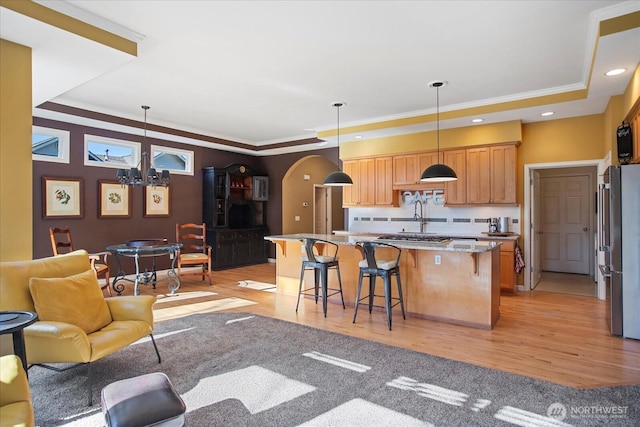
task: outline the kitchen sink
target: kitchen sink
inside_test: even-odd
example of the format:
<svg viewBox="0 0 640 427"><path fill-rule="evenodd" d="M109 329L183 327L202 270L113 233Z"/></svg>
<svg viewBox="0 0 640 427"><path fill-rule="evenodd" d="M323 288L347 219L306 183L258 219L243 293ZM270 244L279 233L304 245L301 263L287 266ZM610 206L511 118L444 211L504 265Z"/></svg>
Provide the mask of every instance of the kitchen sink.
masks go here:
<svg viewBox="0 0 640 427"><path fill-rule="evenodd" d="M426 233L421 233L419 234L404 234L382 235L377 238L381 240L400 241L428 242L429 243L447 243L452 239L446 236L426 235Z"/></svg>

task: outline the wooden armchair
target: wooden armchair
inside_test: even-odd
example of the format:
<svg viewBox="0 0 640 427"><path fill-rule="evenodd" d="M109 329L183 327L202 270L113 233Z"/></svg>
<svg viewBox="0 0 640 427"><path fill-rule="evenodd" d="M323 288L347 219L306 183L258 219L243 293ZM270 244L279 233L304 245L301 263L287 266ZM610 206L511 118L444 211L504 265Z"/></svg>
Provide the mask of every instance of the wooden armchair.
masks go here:
<svg viewBox="0 0 640 427"><path fill-rule="evenodd" d="M176 224L176 242L184 245L178 252L177 260L179 277L191 275L202 275L202 280L205 280L205 276L207 277L211 286L211 255L212 247L206 244L206 228L205 224L185 223L187 224ZM187 272L183 272L182 267L201 266L200 270Z"/></svg>
<svg viewBox="0 0 640 427"><path fill-rule="evenodd" d="M71 228L49 228L51 243L54 256L74 251L70 229ZM105 284L100 285L101 290L107 290L109 296L112 296L111 289L109 283L110 273L107 258L110 252L100 252L98 253L88 254L91 261L91 266L96 272L98 279L103 278L105 279Z"/></svg>

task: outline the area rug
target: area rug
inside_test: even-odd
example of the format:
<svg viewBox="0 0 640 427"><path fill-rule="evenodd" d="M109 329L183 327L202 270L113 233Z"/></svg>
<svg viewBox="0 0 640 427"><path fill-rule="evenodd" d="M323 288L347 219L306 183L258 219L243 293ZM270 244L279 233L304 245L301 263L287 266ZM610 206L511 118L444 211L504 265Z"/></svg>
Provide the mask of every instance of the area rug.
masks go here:
<svg viewBox="0 0 640 427"><path fill-rule="evenodd" d="M274 319L243 313L206 313L187 316L158 323L154 333L163 361L158 364L151 342L143 340L93 364L93 406L87 406L85 368L58 373L35 367L29 371L37 426L104 426L99 403L99 391L111 382L153 372L165 372L187 405L186 426L496 426L505 425L532 426L597 425L640 426L640 386L633 386L580 390L424 354Z"/></svg>

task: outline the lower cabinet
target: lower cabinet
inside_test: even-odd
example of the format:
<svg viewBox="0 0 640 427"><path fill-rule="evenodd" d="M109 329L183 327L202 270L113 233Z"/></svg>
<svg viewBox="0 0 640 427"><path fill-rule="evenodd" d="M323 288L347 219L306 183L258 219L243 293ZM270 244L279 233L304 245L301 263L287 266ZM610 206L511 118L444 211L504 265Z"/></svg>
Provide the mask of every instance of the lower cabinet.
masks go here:
<svg viewBox="0 0 640 427"><path fill-rule="evenodd" d="M510 294L517 294L518 275L515 271L515 241L511 240L501 240L502 245L500 247L500 287L501 293ZM485 241L489 239L481 239Z"/></svg>
<svg viewBox="0 0 640 427"><path fill-rule="evenodd" d="M221 229L207 230L207 243L212 246L212 270L219 270L247 265L257 264L267 262L267 241L263 240L267 233L267 228L246 228L242 229Z"/></svg>

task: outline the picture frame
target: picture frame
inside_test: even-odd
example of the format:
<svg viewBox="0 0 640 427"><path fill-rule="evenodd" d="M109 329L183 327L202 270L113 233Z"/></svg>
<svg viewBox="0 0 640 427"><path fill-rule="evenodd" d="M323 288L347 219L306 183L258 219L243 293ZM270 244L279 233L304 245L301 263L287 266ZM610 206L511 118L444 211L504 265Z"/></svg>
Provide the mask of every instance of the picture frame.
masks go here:
<svg viewBox="0 0 640 427"><path fill-rule="evenodd" d="M132 215L132 193L130 186L122 184L116 181L100 180L98 183L98 193L99 197L98 210L98 218L104 219L109 218L130 218Z"/></svg>
<svg viewBox="0 0 640 427"><path fill-rule="evenodd" d="M268 176L253 176L253 189L252 200L257 201L268 201L269 184L269 180Z"/></svg>
<svg viewBox="0 0 640 427"><path fill-rule="evenodd" d="M170 187L156 186L157 187L149 186L144 186L144 210L143 217L170 217L171 213Z"/></svg>
<svg viewBox="0 0 640 427"><path fill-rule="evenodd" d="M43 219L80 218L84 218L83 199L83 178L42 177L42 197Z"/></svg>

